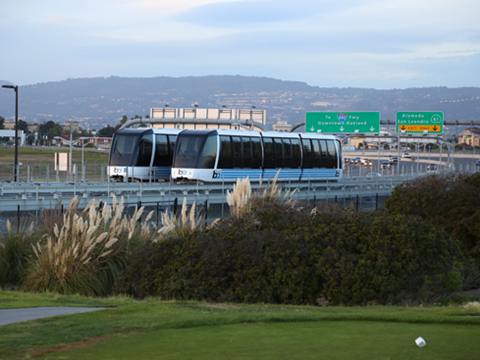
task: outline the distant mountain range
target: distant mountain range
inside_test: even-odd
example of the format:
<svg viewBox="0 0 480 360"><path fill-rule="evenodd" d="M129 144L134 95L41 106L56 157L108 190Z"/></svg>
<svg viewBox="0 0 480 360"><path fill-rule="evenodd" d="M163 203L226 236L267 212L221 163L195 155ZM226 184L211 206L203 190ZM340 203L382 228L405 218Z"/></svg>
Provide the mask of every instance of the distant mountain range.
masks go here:
<svg viewBox="0 0 480 360"><path fill-rule="evenodd" d="M291 124L296 124L305 120L305 112L314 111L380 111L382 120L395 120L395 111L443 111L445 120L480 120L480 87L449 88L445 87L435 87L381 90L358 88L323 88L296 81L285 81L263 77L231 76L124 78L111 76L107 78L84 78L19 86L19 118L31 123L42 123L49 120L62 124L66 121L79 121L82 128L97 130L107 125L116 125L125 114L129 119L135 115L144 116L149 114L152 107L163 107L166 103L172 108L192 108L195 103L201 108L220 108L224 104L227 108L248 109L254 106L258 109L265 109L267 114L267 123L270 127L279 120L286 121ZM11 121L14 115L14 99L13 92L2 89L0 93L0 115ZM9 81L0 81L0 85L11 84Z"/></svg>

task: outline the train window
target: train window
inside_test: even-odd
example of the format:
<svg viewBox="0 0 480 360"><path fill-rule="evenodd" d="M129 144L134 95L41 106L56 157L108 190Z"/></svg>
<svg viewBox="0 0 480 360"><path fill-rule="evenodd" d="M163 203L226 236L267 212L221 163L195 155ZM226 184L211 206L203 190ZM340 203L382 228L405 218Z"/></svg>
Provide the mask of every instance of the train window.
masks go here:
<svg viewBox="0 0 480 360"><path fill-rule="evenodd" d="M174 153L175 149L176 139L177 141L177 135L168 135L169 147L169 154L170 158L173 158ZM171 159L170 161L170 166L171 164Z"/></svg>
<svg viewBox="0 0 480 360"><path fill-rule="evenodd" d="M250 137L242 137L243 147L243 157L244 165L243 163L244 168L251 168L252 156L252 151L251 146L252 146Z"/></svg>
<svg viewBox="0 0 480 360"><path fill-rule="evenodd" d="M212 169L214 168L217 152L217 139L216 135L211 135L207 137L204 145L196 165L197 168L206 169Z"/></svg>
<svg viewBox="0 0 480 360"><path fill-rule="evenodd" d="M273 139L271 138L263 138L264 148L264 168L275 168L275 156L274 152Z"/></svg>
<svg viewBox="0 0 480 360"><path fill-rule="evenodd" d="M282 168L284 167L284 163L283 144L282 139L276 138L273 139L275 151L275 162L276 168Z"/></svg>
<svg viewBox="0 0 480 360"><path fill-rule="evenodd" d="M179 136L175 149L176 149L174 167L181 168L194 168L198 158L205 141L205 135L192 135L187 135Z"/></svg>
<svg viewBox="0 0 480 360"><path fill-rule="evenodd" d="M336 168L337 166L337 158L335 148L334 140L327 140L328 158L327 167L330 168Z"/></svg>
<svg viewBox="0 0 480 360"><path fill-rule="evenodd" d="M220 154L218 163L217 167L221 169L226 169L233 168L232 146L231 140L230 136L220 136Z"/></svg>
<svg viewBox="0 0 480 360"><path fill-rule="evenodd" d="M325 140L319 140L319 141L321 148L321 158L322 158L320 167L324 168L328 168L329 167L328 164L327 147L326 142Z"/></svg>
<svg viewBox="0 0 480 360"><path fill-rule="evenodd" d="M232 137L233 147L233 167L236 168L243 168L243 159L242 144L241 137L234 136Z"/></svg>
<svg viewBox="0 0 480 360"><path fill-rule="evenodd" d="M163 166L163 167L172 165L171 164L171 156L169 156L168 140L167 135L162 135L159 134L155 135L156 144L155 155L154 159L153 166Z"/></svg>
<svg viewBox="0 0 480 360"><path fill-rule="evenodd" d="M135 166L150 166L151 158L152 158L153 142L153 135L151 134L145 134L142 138L139 144L139 150L138 155Z"/></svg>
<svg viewBox="0 0 480 360"><path fill-rule="evenodd" d="M311 143L309 139L302 139L303 155L303 168L312 168L313 164L313 153Z"/></svg>
<svg viewBox="0 0 480 360"><path fill-rule="evenodd" d="M285 168L291 168L292 166L292 148L291 139L283 139L284 147L284 164Z"/></svg>
<svg viewBox="0 0 480 360"><path fill-rule="evenodd" d="M262 164L262 150L260 140L260 138L251 138L252 144L252 153L251 168L257 169L261 168Z"/></svg>
<svg viewBox="0 0 480 360"><path fill-rule="evenodd" d="M300 143L300 139L296 138L297 139L291 139L292 145L292 162L291 167L294 168L300 168L301 164L301 160Z"/></svg>
<svg viewBox="0 0 480 360"><path fill-rule="evenodd" d="M136 156L133 155L134 150L140 139L140 135L117 133L113 139L112 150L110 155L109 164L113 166L130 166L136 162Z"/></svg>
<svg viewBox="0 0 480 360"><path fill-rule="evenodd" d="M321 166L322 161L322 156L321 154L319 141L317 139L313 139L311 140L313 147L313 167L316 168L320 168Z"/></svg>
<svg viewBox="0 0 480 360"><path fill-rule="evenodd" d="M339 160L338 163L340 168L343 168L342 155L342 148L341 144L339 140L336 140L337 150L337 156Z"/></svg>

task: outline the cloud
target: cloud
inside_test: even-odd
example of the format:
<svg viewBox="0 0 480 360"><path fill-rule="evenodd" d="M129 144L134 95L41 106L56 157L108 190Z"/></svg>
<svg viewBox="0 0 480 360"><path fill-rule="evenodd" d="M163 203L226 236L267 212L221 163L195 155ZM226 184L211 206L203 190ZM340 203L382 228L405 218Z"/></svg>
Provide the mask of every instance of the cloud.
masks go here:
<svg viewBox="0 0 480 360"><path fill-rule="evenodd" d="M174 18L175 20L205 26L233 28L242 27L249 24L262 24L276 22L283 22L301 19L311 17L312 15L335 11L346 8L350 5L362 3L364 1L342 0L332 1L320 0L316 1L306 0L298 0L293 3L289 0L245 0L247 1L225 2L204 5L191 9L180 14Z"/></svg>

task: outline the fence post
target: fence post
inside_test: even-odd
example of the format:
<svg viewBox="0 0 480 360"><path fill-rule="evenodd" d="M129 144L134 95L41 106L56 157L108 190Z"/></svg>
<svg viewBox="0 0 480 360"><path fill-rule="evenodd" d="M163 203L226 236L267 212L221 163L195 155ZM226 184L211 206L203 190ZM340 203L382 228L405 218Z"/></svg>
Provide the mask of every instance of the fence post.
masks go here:
<svg viewBox="0 0 480 360"><path fill-rule="evenodd" d="M20 221L20 205L17 205L17 234L19 233Z"/></svg>
<svg viewBox="0 0 480 360"><path fill-rule="evenodd" d="M142 206L142 202L140 201L138 201L137 204L137 210L139 210ZM139 223L141 223L141 218L140 218L136 221Z"/></svg>
<svg viewBox="0 0 480 360"><path fill-rule="evenodd" d="M176 217L177 213L178 199L177 196L174 200L173 207L173 213Z"/></svg>
<svg viewBox="0 0 480 360"><path fill-rule="evenodd" d="M205 212L205 225L207 224L208 220L208 200L205 200L204 206Z"/></svg>

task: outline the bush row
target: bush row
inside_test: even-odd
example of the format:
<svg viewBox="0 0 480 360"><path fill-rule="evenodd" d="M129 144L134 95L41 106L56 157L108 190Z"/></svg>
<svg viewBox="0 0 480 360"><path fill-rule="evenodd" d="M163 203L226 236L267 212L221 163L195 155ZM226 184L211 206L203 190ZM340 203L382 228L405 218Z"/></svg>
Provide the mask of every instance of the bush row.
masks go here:
<svg viewBox="0 0 480 360"><path fill-rule="evenodd" d="M211 229L148 245L129 259L129 266L114 285L114 292L130 294L137 298L156 296L166 299L230 302L292 304L315 304L318 297L325 296L332 304L359 305L371 303L386 304L433 299L461 287L462 279L457 269L462 258L459 248L446 234L418 218L381 211L368 213L330 208L311 213L304 209L296 209L280 202L261 203L242 216L226 219Z"/></svg>
<svg viewBox="0 0 480 360"><path fill-rule="evenodd" d="M390 213L417 216L430 223L438 230L443 230L458 243L465 257L474 260L476 267L476 278L469 282L473 288L480 286L480 279L477 271L480 266L480 172L473 175L466 174L442 176L438 175L430 176L403 183L395 189L391 196L384 204Z"/></svg>

